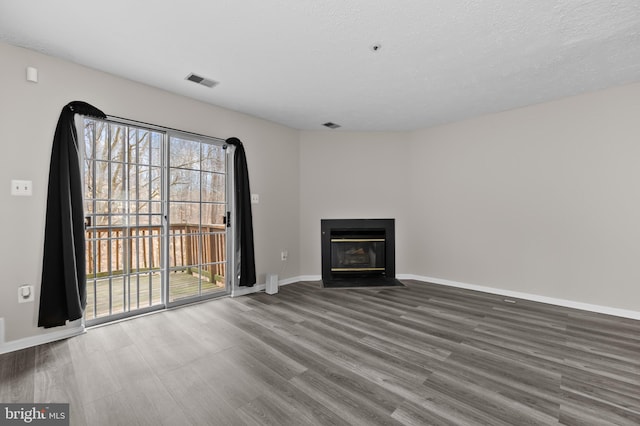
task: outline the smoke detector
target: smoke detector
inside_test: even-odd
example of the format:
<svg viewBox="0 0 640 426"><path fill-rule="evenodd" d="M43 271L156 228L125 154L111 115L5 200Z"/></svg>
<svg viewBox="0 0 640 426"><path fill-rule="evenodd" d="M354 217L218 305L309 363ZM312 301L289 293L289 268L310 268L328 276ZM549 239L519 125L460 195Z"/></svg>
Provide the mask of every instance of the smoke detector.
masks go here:
<svg viewBox="0 0 640 426"><path fill-rule="evenodd" d="M327 122L322 125L331 129L336 129L342 126L339 126L341 125L331 122Z"/></svg>
<svg viewBox="0 0 640 426"><path fill-rule="evenodd" d="M192 82L211 88L219 84L219 82L200 76L194 73L190 73L185 79Z"/></svg>

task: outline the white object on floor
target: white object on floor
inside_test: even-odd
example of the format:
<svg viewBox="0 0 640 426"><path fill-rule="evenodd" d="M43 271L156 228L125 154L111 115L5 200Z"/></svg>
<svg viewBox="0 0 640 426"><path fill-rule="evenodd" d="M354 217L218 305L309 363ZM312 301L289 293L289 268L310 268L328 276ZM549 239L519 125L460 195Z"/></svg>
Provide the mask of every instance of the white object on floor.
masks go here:
<svg viewBox="0 0 640 426"><path fill-rule="evenodd" d="M267 274L266 279L266 285L265 292L268 294L274 294L278 293L278 275L276 274Z"/></svg>

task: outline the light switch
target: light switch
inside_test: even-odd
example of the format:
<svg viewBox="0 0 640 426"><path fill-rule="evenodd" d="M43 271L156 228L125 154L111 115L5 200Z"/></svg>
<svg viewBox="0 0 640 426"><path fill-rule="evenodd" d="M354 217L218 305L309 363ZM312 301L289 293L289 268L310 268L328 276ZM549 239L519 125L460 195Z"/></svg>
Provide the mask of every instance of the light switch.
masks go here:
<svg viewBox="0 0 640 426"><path fill-rule="evenodd" d="M32 196L32 180L11 180L11 195L18 196Z"/></svg>
<svg viewBox="0 0 640 426"><path fill-rule="evenodd" d="M258 204L260 200L259 194L251 194L251 203L254 204Z"/></svg>

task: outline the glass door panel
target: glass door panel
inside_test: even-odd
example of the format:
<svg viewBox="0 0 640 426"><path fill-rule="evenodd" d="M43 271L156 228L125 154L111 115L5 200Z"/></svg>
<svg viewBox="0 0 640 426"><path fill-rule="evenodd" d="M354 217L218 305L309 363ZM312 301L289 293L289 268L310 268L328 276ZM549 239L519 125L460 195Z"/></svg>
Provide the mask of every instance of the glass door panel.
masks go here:
<svg viewBox="0 0 640 426"><path fill-rule="evenodd" d="M223 146L209 140L184 136L169 136L169 167L168 171L169 203L169 286L168 291L169 303L199 298L213 294L226 292L226 226L223 221L227 211L226 200L226 153Z"/></svg>
<svg viewBox="0 0 640 426"><path fill-rule="evenodd" d="M163 230L161 149L165 136L162 132L106 121L86 118L83 122L84 142L83 164L84 168L85 218L87 256L87 308L84 316L88 324L102 322L146 310L163 305L162 295L163 267L162 258Z"/></svg>

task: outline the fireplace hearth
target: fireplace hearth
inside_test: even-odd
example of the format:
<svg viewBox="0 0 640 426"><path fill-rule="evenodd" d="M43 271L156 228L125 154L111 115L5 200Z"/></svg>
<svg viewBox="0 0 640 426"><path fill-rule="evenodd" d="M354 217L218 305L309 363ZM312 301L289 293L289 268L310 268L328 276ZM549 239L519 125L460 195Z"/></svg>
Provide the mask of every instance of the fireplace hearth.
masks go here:
<svg viewBox="0 0 640 426"><path fill-rule="evenodd" d="M322 257L322 279L324 287L347 287L392 286L403 285L395 277L395 226L394 219L322 219L321 223Z"/></svg>

